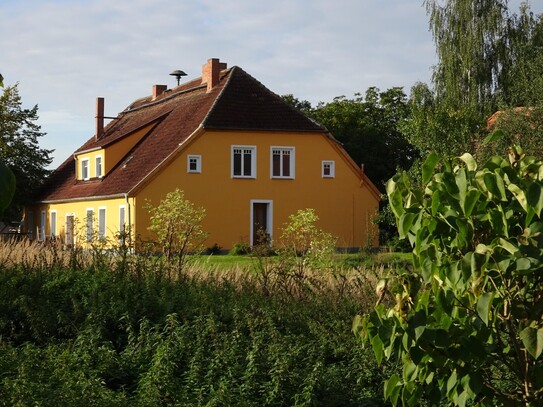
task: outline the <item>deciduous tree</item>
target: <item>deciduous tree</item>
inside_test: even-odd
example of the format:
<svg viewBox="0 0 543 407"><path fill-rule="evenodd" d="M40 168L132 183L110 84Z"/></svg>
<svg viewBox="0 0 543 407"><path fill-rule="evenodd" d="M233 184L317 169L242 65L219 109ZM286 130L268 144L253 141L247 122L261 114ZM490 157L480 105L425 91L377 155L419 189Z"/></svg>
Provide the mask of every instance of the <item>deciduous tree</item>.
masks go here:
<svg viewBox="0 0 543 407"><path fill-rule="evenodd" d="M52 162L51 154L52 150L43 149L39 145L39 138L45 135L36 121L38 120L38 109L37 105L30 109L23 108L17 85L6 86L0 96L0 160L14 173L16 181L16 188L13 200L5 214L5 218L18 219L22 208L31 201L32 195L39 187L49 173L46 167Z"/></svg>

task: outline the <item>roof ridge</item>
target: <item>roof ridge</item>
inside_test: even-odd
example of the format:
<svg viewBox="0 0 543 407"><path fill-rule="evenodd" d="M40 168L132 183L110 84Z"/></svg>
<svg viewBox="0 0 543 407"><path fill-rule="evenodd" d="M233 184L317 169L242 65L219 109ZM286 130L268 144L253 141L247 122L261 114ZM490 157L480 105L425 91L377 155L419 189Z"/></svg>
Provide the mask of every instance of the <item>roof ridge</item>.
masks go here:
<svg viewBox="0 0 543 407"><path fill-rule="evenodd" d="M305 114L301 111L292 105L288 103L278 94L274 92L263 84L262 82L255 78L250 74L245 71L241 68L238 68L255 81L273 97L279 102L285 105L298 115L304 119L308 120L312 122L319 127L324 131L329 131L322 124Z"/></svg>
<svg viewBox="0 0 543 407"><path fill-rule="evenodd" d="M138 101L148 98L148 96L137 99L133 102L119 114L131 113L145 108L157 105L163 102L168 101L178 96L187 94L188 93L193 92L197 90L206 86L205 84L201 84L190 88L173 93L165 97L161 98L157 100L153 100L148 103L146 103L131 109L130 106L134 105Z"/></svg>
<svg viewBox="0 0 543 407"><path fill-rule="evenodd" d="M208 119L224 93L230 82L234 72L237 69L242 69L235 65L230 68L226 69L227 73L229 70L229 73L225 83L211 106L208 110L200 125L205 128L206 126L206 122Z"/></svg>

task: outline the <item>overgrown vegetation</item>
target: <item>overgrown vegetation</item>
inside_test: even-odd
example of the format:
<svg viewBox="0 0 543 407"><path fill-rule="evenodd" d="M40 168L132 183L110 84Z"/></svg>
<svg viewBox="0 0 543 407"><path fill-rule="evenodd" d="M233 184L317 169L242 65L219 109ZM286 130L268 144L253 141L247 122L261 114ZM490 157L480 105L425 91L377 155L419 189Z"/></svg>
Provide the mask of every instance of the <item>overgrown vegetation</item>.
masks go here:
<svg viewBox="0 0 543 407"><path fill-rule="evenodd" d="M131 406L135 405L314 406L384 406L380 385L392 366L378 367L369 350L360 348L350 329L353 314L366 310L375 301L374 286L384 266L363 264L352 254L337 273L306 269L303 295L270 286L266 293L262 288L261 275L253 257L242 257L242 268L231 263L237 256L199 256L178 274L168 279L164 256L129 255L123 260L121 256L100 250L83 251L76 249L65 250L54 244L34 244L25 241L0 243L0 405L46 405L65 406L86 405ZM228 259L228 268L217 266L219 257Z"/></svg>

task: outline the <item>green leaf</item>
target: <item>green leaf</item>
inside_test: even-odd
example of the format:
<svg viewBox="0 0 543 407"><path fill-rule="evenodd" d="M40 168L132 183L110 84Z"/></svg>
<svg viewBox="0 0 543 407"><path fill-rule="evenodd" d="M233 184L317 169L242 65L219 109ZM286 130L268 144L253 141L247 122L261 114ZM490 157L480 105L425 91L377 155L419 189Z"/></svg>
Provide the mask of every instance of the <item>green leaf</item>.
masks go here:
<svg viewBox="0 0 543 407"><path fill-rule="evenodd" d="M403 377L405 382L408 382L413 381L417 378L418 372L417 366L411 361L407 361L409 362L404 363L403 370Z"/></svg>
<svg viewBox="0 0 543 407"><path fill-rule="evenodd" d="M387 182L387 192L389 200L389 204L392 211L396 218L398 220L405 211L403 204L403 201L401 191L396 187L397 185L395 181L392 179Z"/></svg>
<svg viewBox="0 0 543 407"><path fill-rule="evenodd" d="M530 355L534 357L534 359L538 359L543 351L543 328L538 329L532 326L528 326L520 332L520 338L524 346Z"/></svg>
<svg viewBox="0 0 543 407"><path fill-rule="evenodd" d="M505 187L503 179L499 174L495 173L486 172L483 177L484 184L490 193L496 197L501 201L507 200L505 192Z"/></svg>
<svg viewBox="0 0 543 407"><path fill-rule="evenodd" d="M385 383L384 393L386 399L390 400L394 407L397 403L398 397L400 393L401 386L400 385L400 378L397 374L393 374Z"/></svg>
<svg viewBox="0 0 543 407"><path fill-rule="evenodd" d="M521 206L524 210L524 211L528 212L528 205L526 196L523 190L520 188L515 184L509 184L507 187L513 194Z"/></svg>
<svg viewBox="0 0 543 407"><path fill-rule="evenodd" d="M384 347L383 343L378 335L376 335L370 339L370 342L376 358L379 365L381 364L384 354Z"/></svg>
<svg viewBox="0 0 543 407"><path fill-rule="evenodd" d="M488 320L490 307L492 303L494 296L494 292L489 292L482 294L479 298L477 302L477 307L476 307L478 315L484 323L484 324L488 326Z"/></svg>
<svg viewBox="0 0 543 407"><path fill-rule="evenodd" d="M435 153L431 152L426 159L422 166L422 181L423 185L425 185L429 182L432 177L435 167L441 158Z"/></svg>
<svg viewBox="0 0 543 407"><path fill-rule="evenodd" d="M543 190L540 184L536 182L532 182L529 186L527 192L527 199L528 205L534 209L538 217L540 217L543 206Z"/></svg>
<svg viewBox="0 0 543 407"><path fill-rule="evenodd" d="M406 238L408 235L413 225L413 223L416 217L416 214L410 212L406 212L401 215L401 216L398 222L398 231L400 239Z"/></svg>
<svg viewBox="0 0 543 407"><path fill-rule="evenodd" d="M507 251L511 254L515 255L519 250L519 248L508 241L502 238L500 238L498 239L499 243L499 246L506 250Z"/></svg>
<svg viewBox="0 0 543 407"><path fill-rule="evenodd" d="M453 390L454 390L457 384L457 375L456 370L454 370L449 377L447 381L447 394L450 395L452 391Z"/></svg>
<svg viewBox="0 0 543 407"><path fill-rule="evenodd" d="M502 138L504 133L503 132L502 130L496 130L485 138L483 142L483 145L487 145L489 143L496 141L501 138Z"/></svg>
<svg viewBox="0 0 543 407"><path fill-rule="evenodd" d="M468 171L476 171L477 167L476 161L472 155L468 153L464 153L463 155L459 157L466 165Z"/></svg>
<svg viewBox="0 0 543 407"><path fill-rule="evenodd" d="M469 189L467 193L466 194L463 206L464 215L467 217L471 216L472 213L478 201L481 194L478 190L473 188L474 189Z"/></svg>

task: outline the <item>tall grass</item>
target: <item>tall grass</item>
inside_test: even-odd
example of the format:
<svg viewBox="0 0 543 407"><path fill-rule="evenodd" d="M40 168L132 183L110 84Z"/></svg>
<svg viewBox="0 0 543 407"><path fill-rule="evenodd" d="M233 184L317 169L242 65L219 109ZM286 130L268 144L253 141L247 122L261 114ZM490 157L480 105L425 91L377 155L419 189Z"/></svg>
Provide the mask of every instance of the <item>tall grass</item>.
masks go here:
<svg viewBox="0 0 543 407"><path fill-rule="evenodd" d="M353 315L363 311L375 302L374 285L384 266L339 268L326 271L309 271L304 282L280 281L280 274L270 276L275 281L264 286L259 267L233 266L228 269L211 265L202 257L182 273L170 279L162 259L154 256L123 256L100 249L86 252L24 242L11 242L0 245L0 405L94 405L123 406L127 405L316 406L384 405L381 394L383 372L392 366L377 366L370 351L359 346L350 330ZM295 291L285 284L297 284Z"/></svg>

